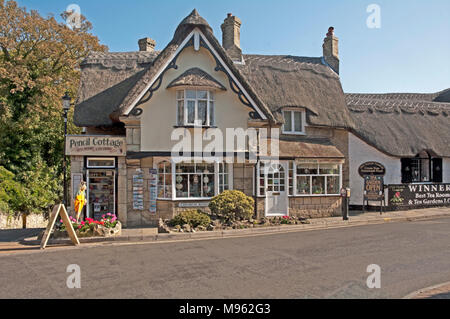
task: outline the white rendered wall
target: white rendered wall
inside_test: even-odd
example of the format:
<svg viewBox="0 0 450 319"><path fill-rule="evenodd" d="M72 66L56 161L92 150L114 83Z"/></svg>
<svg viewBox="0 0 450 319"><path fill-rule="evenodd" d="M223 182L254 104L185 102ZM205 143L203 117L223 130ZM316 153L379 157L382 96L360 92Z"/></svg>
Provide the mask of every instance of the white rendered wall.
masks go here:
<svg viewBox="0 0 450 319"><path fill-rule="evenodd" d="M400 158L389 156L379 151L351 133L349 133L349 154L350 186L352 193L350 203L352 205L363 205L363 194L364 182L363 178L358 174L358 169L362 163L373 161L383 164L386 168L386 174L384 182L386 184L401 184L401 162ZM447 172L450 168L450 161L447 161ZM373 202L372 205L379 205L379 203ZM450 171L446 173L449 175Z"/></svg>
<svg viewBox="0 0 450 319"><path fill-rule="evenodd" d="M443 183L450 183L450 158L444 158L443 161Z"/></svg>

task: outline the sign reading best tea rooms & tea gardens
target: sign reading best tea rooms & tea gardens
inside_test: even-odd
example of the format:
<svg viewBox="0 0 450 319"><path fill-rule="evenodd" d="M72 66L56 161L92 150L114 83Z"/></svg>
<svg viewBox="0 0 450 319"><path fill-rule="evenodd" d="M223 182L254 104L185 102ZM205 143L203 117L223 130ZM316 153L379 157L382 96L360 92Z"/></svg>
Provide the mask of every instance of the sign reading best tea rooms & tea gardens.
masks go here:
<svg viewBox="0 0 450 319"><path fill-rule="evenodd" d="M403 184L404 185L389 185L389 206L401 208L413 207L436 206L443 206L450 205L450 184L411 184L407 185Z"/></svg>

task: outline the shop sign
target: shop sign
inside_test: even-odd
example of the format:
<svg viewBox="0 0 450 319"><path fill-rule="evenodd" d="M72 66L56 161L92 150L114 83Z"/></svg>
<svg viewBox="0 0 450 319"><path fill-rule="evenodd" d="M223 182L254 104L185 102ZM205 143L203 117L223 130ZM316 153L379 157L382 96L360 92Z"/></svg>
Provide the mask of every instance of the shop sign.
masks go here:
<svg viewBox="0 0 450 319"><path fill-rule="evenodd" d="M195 208L208 207L209 205L209 203L207 202L199 202L197 203L180 203L179 206L181 208Z"/></svg>
<svg viewBox="0 0 450 319"><path fill-rule="evenodd" d="M95 136L80 135L76 136L67 136L66 141L66 155L79 156L126 156L126 141L125 137L103 136Z"/></svg>
<svg viewBox="0 0 450 319"><path fill-rule="evenodd" d="M446 206L450 205L450 184L405 184L401 185L388 185L388 196L389 206L396 208L404 208L438 206Z"/></svg>
<svg viewBox="0 0 450 319"><path fill-rule="evenodd" d="M381 163L375 162L366 162L359 167L358 171L360 176L364 178L364 177L368 175L383 176L386 174L386 168Z"/></svg>
<svg viewBox="0 0 450 319"><path fill-rule="evenodd" d="M379 201L383 200L384 196L384 180L383 176L379 176L372 175L368 176L364 176L364 198L365 200L374 201Z"/></svg>

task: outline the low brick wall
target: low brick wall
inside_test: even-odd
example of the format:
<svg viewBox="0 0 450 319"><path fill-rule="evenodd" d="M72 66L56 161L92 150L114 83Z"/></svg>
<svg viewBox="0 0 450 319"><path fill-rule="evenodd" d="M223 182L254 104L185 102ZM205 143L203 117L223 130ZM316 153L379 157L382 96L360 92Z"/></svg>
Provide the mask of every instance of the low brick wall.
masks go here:
<svg viewBox="0 0 450 319"><path fill-rule="evenodd" d="M43 214L33 214L26 216L25 222L22 214L15 216L10 216L4 213L0 213L0 229L23 229L24 227L28 229L39 228L46 228L48 223L48 217Z"/></svg>

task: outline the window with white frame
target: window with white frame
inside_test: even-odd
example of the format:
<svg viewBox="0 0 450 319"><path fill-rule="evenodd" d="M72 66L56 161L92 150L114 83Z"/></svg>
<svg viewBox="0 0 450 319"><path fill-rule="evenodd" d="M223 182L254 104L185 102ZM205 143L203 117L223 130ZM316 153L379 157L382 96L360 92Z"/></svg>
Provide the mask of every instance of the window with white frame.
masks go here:
<svg viewBox="0 0 450 319"><path fill-rule="evenodd" d="M219 194L225 191L230 189L230 174L228 165L225 163L219 163Z"/></svg>
<svg viewBox="0 0 450 319"><path fill-rule="evenodd" d="M176 198L211 198L215 196L215 165L206 163L196 164L198 163L181 163L176 165Z"/></svg>
<svg viewBox="0 0 450 319"><path fill-rule="evenodd" d="M275 164L269 162L265 163L266 162L260 162L259 167L260 172L259 175L259 191L260 195L264 195L268 192L286 192L286 178L285 169L283 165Z"/></svg>
<svg viewBox="0 0 450 319"><path fill-rule="evenodd" d="M193 126L198 125L206 127L210 127L215 125L214 104L214 92L203 90L177 90L177 126Z"/></svg>
<svg viewBox="0 0 450 319"><path fill-rule="evenodd" d="M302 196L339 195L341 186L342 174L342 165L339 163L297 163L294 161L289 161L287 168L288 168L288 173L286 177L287 181L289 196ZM266 193L266 190L270 191L274 186L272 181L275 176L265 169L264 163L260 162L259 166L258 195L263 197Z"/></svg>
<svg viewBox="0 0 450 319"><path fill-rule="evenodd" d="M171 162L167 161L163 161L158 164L158 198L161 199L171 199L172 197L172 177Z"/></svg>
<svg viewBox="0 0 450 319"><path fill-rule="evenodd" d="M341 175L341 168L340 164L328 163L319 164L313 163L296 163L296 195L340 195Z"/></svg>
<svg viewBox="0 0 450 319"><path fill-rule="evenodd" d="M284 124L282 130L283 134L305 134L305 130L306 114L304 110L299 110L285 109L287 110L283 110Z"/></svg>

